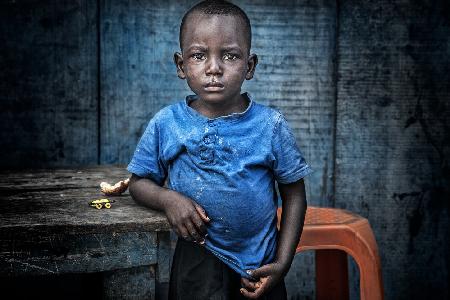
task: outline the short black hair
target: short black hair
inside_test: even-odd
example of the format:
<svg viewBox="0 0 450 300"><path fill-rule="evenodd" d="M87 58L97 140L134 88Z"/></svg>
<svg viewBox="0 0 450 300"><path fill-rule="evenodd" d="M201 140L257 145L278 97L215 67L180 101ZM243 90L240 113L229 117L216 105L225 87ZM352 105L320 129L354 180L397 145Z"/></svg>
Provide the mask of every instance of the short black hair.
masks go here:
<svg viewBox="0 0 450 300"><path fill-rule="evenodd" d="M246 13L240 8L234 4L227 1L221 0L207 0L199 3L194 6L187 11L183 17L182 21L180 26L179 39L180 48L182 48L182 36L185 29L187 18L194 13L198 13L210 15L228 15L235 16L241 18L244 24L247 34L246 40L247 39L250 51L251 45L251 40L252 36L251 27L250 21Z"/></svg>

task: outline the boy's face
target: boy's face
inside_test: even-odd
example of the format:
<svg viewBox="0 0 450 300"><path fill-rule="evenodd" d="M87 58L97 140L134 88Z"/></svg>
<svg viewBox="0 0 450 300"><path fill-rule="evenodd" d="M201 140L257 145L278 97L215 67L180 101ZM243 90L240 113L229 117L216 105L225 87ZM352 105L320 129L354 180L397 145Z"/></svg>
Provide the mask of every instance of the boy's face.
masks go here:
<svg viewBox="0 0 450 300"><path fill-rule="evenodd" d="M208 15L196 13L188 18L181 42L182 54L175 53L174 58L179 78L186 79L191 90L202 100L210 104L219 104L236 103L240 97L241 87L244 79L252 79L257 61L256 54L249 55L249 44L246 38L245 26L239 18L231 15Z"/></svg>

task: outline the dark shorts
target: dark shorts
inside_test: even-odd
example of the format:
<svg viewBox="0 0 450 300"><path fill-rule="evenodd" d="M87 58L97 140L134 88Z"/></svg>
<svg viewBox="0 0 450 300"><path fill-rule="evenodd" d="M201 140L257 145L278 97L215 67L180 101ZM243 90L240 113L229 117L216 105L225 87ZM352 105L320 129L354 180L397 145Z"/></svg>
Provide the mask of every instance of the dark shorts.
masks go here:
<svg viewBox="0 0 450 300"><path fill-rule="evenodd" d="M173 259L169 289L169 299L196 299L200 300L205 299L218 299L222 300L229 299L248 299L240 294L241 283L241 276L222 262L209 251L202 246L193 243L178 239ZM287 299L286 288L283 280L267 294L259 299L272 299L280 300Z"/></svg>

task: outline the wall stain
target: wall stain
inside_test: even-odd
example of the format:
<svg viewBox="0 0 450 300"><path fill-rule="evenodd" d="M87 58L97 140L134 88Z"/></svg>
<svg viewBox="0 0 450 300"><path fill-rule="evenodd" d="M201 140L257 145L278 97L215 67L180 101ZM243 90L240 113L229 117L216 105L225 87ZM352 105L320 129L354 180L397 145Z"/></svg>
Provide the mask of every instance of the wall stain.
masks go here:
<svg viewBox="0 0 450 300"><path fill-rule="evenodd" d="M405 207L405 214L408 221L409 238L408 245L408 254L412 254L415 250L414 245L414 240L419 234L425 222L427 215L432 222L433 227L432 232L434 237L438 237L438 232L440 220L440 215L443 210L447 210L447 214L450 214L449 203L448 199L449 193L445 187L439 186L425 186L421 191L417 191L405 193L395 193L391 196L398 204Z"/></svg>
<svg viewBox="0 0 450 300"><path fill-rule="evenodd" d="M412 210L408 211L407 209L406 217L408 221L409 225L408 229L409 229L408 254L412 254L414 251L414 238L418 235L423 223L424 212L423 211L423 200L424 192L411 192L409 193L399 193L401 194L394 193L392 197L396 200L405 200L410 198L415 205Z"/></svg>

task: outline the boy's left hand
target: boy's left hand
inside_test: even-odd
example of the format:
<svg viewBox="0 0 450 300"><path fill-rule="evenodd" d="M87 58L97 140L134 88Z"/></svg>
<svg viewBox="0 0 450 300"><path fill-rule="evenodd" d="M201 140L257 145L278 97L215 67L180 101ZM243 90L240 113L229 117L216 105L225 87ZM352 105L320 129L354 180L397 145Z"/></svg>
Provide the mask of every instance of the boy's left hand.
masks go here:
<svg viewBox="0 0 450 300"><path fill-rule="evenodd" d="M275 262L265 265L264 265L257 269L249 271L248 272L252 277L257 279L259 281L251 281L246 278L241 278L241 283L242 287L239 291L246 297L252 299L256 299L271 290L285 275L287 268L280 263Z"/></svg>

